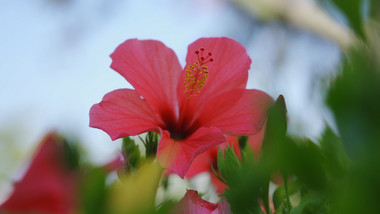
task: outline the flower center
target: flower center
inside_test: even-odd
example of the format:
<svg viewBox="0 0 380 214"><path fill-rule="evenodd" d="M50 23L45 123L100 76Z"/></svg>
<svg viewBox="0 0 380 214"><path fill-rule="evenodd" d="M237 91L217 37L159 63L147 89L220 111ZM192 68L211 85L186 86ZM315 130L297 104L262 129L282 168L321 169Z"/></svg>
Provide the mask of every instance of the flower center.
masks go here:
<svg viewBox="0 0 380 214"><path fill-rule="evenodd" d="M206 64L213 62L212 53L210 52L207 53L207 56L204 56L205 50L204 48L199 48L201 49L194 52L197 56L198 61L196 61L191 65L187 65L185 71L185 82L184 80L185 88L184 93L189 93L188 100L200 94L201 89L205 86L207 77L209 72L207 67Z"/></svg>

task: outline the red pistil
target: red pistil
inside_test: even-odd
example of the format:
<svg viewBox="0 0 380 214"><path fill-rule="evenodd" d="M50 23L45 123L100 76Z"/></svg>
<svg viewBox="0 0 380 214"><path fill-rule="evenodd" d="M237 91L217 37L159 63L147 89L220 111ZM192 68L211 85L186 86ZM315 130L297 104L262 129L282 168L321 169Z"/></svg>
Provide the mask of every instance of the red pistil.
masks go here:
<svg viewBox="0 0 380 214"><path fill-rule="evenodd" d="M197 54L198 61L200 65L201 66L202 66L210 62L213 62L213 58L210 58L212 55L211 51L210 53L209 51L206 57L203 56L205 50L204 48L200 48L200 51L195 51L196 56Z"/></svg>

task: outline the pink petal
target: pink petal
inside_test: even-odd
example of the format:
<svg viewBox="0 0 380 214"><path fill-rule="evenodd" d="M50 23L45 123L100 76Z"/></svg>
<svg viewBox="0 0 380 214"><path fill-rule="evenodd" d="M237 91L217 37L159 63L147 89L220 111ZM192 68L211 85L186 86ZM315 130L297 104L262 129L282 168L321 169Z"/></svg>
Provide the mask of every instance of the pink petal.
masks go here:
<svg viewBox="0 0 380 214"><path fill-rule="evenodd" d="M216 145L225 142L225 138L219 129L213 127L207 128L202 127L195 132L187 138L183 140L175 140L170 138L169 132L164 130L160 141L158 146L157 157L160 164L164 167L169 169L177 174L183 179L194 158L203 152Z"/></svg>
<svg viewBox="0 0 380 214"><path fill-rule="evenodd" d="M217 127L224 133L230 135L250 135L258 133L261 129L267 117L267 109L273 104L273 100L270 96L263 92L258 90L251 90L239 89L237 90L229 91L211 99L207 102L197 122L204 127L211 127L209 126Z"/></svg>
<svg viewBox="0 0 380 214"><path fill-rule="evenodd" d="M118 89L105 95L102 101L98 104L93 105L90 111L90 126L92 127L101 129L110 135L113 140L123 137L140 134L149 131L151 131L164 126L163 122L158 118L151 109L148 103L139 97L135 90L127 89Z"/></svg>
<svg viewBox="0 0 380 214"><path fill-rule="evenodd" d="M250 67L251 61L244 47L237 42L229 38L223 37L219 38L205 38L199 39L193 43L188 48L188 52L186 60L187 65L193 65L194 62L198 60L197 56L195 52L202 48L206 49L204 52L205 56L208 52L212 53L213 62L205 64L208 68L209 73L204 88L201 89L200 94L196 97L192 97L190 103L187 103L187 99L190 93L184 93L184 84L185 72L182 73L178 89L178 94L180 98L180 102L183 106L186 103L191 105L191 109L197 109L202 108L203 104L207 102L207 100L220 94L230 90L245 88L248 76L248 71Z"/></svg>
<svg viewBox="0 0 380 214"><path fill-rule="evenodd" d="M112 68L123 76L135 88L139 95L146 99L154 111L158 113L167 120L174 121L177 110L177 96L176 92L179 79L182 69L178 60L174 52L159 41L130 39L119 45L111 55L112 60L111 68Z"/></svg>
<svg viewBox="0 0 380 214"><path fill-rule="evenodd" d="M197 175L204 172L212 173L211 167L216 163L217 152L218 152L217 146L213 146L215 147L212 147L208 150L199 155L194 159L187 172L185 176L188 178L192 178Z"/></svg>
<svg viewBox="0 0 380 214"><path fill-rule="evenodd" d="M225 198L223 198L221 202L217 204L211 203L199 197L198 192L194 190L187 190L187 192L184 197L180 200L175 208L173 213L178 214L232 214L229 204Z"/></svg>
<svg viewBox="0 0 380 214"><path fill-rule="evenodd" d="M187 190L187 192L183 198L179 201L174 213L183 214L208 214L215 213L212 211L216 211L219 205L211 203L200 198L197 192L198 191L191 190Z"/></svg>
<svg viewBox="0 0 380 214"><path fill-rule="evenodd" d="M223 193L228 186L220 180L219 179L212 171L210 175L211 181L215 189L216 193L221 194Z"/></svg>
<svg viewBox="0 0 380 214"><path fill-rule="evenodd" d="M239 144L238 140L238 136L235 136L225 135L227 142L219 145L219 147L223 152L227 147L228 146L232 147L235 153L238 157L239 159L241 155L240 152Z"/></svg>
<svg viewBox="0 0 380 214"><path fill-rule="evenodd" d="M0 213L49 213L66 214L73 213L77 203L77 173L69 168L62 145L62 139L53 133L51 133L44 138L26 173L22 179L16 183L13 191L9 198L0 207Z"/></svg>
<svg viewBox="0 0 380 214"><path fill-rule="evenodd" d="M119 170L123 168L124 166L123 156L119 155L118 156L113 159L113 160L102 166L102 168L103 168L105 172L110 172Z"/></svg>
<svg viewBox="0 0 380 214"><path fill-rule="evenodd" d="M261 147L264 136L266 125L266 121L263 126L259 132L257 134L249 136L248 140L248 144L249 144L251 148L254 153L254 156L256 160L258 160L261 153Z"/></svg>
<svg viewBox="0 0 380 214"><path fill-rule="evenodd" d="M230 206L227 200L223 197L221 202L218 203L218 207L217 210L216 210L211 214L233 214L231 210Z"/></svg>

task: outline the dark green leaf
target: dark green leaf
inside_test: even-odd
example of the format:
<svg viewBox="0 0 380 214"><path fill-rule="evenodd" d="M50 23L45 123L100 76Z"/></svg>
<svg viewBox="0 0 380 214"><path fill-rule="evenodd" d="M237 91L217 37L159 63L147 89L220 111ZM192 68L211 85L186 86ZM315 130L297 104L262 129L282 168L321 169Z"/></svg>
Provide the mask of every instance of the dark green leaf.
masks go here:
<svg viewBox="0 0 380 214"><path fill-rule="evenodd" d="M249 136L240 136L238 139L239 147L240 149L244 149L247 143L248 137Z"/></svg>
<svg viewBox="0 0 380 214"><path fill-rule="evenodd" d="M326 166L329 171L329 172L334 178L338 177L342 177L348 170L349 166L349 160L345 152L344 147L339 137L335 135L335 134L328 126L322 135L322 139L320 141L321 149L323 154L328 162L327 162Z"/></svg>
<svg viewBox="0 0 380 214"><path fill-rule="evenodd" d="M288 147L286 145L287 119L286 114L287 112L284 97L280 95L273 106L268 112L268 117L262 145L262 151L261 162L265 164L267 168L273 172L279 168L284 162L285 165L284 158L288 157L287 151Z"/></svg>
<svg viewBox="0 0 380 214"><path fill-rule="evenodd" d="M326 171L325 167L326 163L326 160L323 155L320 148L316 144L309 140L299 140L296 142L298 145L295 149L290 158L291 164L292 173L298 177L301 182L306 184L310 188L317 190L325 190L327 186L328 182L326 175Z"/></svg>

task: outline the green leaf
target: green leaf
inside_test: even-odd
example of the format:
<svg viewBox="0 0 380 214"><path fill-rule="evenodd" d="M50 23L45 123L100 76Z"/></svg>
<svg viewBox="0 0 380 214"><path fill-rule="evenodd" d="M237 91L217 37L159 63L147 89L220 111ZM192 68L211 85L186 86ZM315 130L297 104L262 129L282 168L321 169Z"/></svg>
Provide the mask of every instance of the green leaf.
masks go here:
<svg viewBox="0 0 380 214"><path fill-rule="evenodd" d="M328 183L328 179L327 179L325 166L326 164L326 160L323 155L320 148L316 144L311 141L306 139L307 140L297 140L296 142L297 146L292 154L290 154L291 167L292 171L299 179L303 183L307 185L307 187L317 190L321 190L322 191L327 189Z"/></svg>
<svg viewBox="0 0 380 214"><path fill-rule="evenodd" d="M262 177L262 173L258 169L254 163L253 153L249 147L248 144L242 152L242 161L241 163L231 147L227 147L223 152L219 150L218 157L218 170L225 180L228 187L223 194L226 198L230 205L231 209L234 213L260 213L261 211L259 204L259 199L261 195L264 184Z"/></svg>
<svg viewBox="0 0 380 214"><path fill-rule="evenodd" d="M328 127L327 127L322 136L321 140L319 141L320 143L322 152L328 162L327 162L326 166L330 174L335 178L344 176L348 171L349 169L349 165L350 163L345 151L343 144L338 136Z"/></svg>
<svg viewBox="0 0 380 214"><path fill-rule="evenodd" d="M283 96L281 94L277 99L274 105L269 109L267 123L265 132L264 137L263 147L265 147L270 146L267 144L277 144L281 143L284 139L286 135L287 129L287 115L286 117L287 111L285 101Z"/></svg>
<svg viewBox="0 0 380 214"><path fill-rule="evenodd" d="M274 206L276 210L287 201L287 197L284 184L277 188L273 194L273 200ZM288 184L288 194L291 195L299 191L299 183L297 182L291 182L289 183Z"/></svg>
<svg viewBox="0 0 380 214"><path fill-rule="evenodd" d="M235 153L234 152L233 148L228 145L226 149L223 151L219 149L218 151L217 164L219 173L221 174L223 178L224 178L229 182L226 184L230 185L236 182L235 179L236 179L236 175L240 169L241 168L239 159Z"/></svg>
<svg viewBox="0 0 380 214"><path fill-rule="evenodd" d="M234 213L262 213L260 206L260 201L264 202L265 209L270 213L269 202L269 188L270 174L268 170L263 166L258 165L255 160L253 151L248 144L242 151L242 158L240 163L235 155L233 155L233 149L229 148L225 156L219 156L219 162L226 161L225 166L233 167L233 170L224 170L224 173L229 173L227 177L220 171L222 175L226 180L228 187L223 194L226 198L230 205L231 209ZM230 163L234 161L234 165Z"/></svg>
<svg viewBox="0 0 380 214"><path fill-rule="evenodd" d="M330 213L329 210L328 204L324 195L320 194L309 194L302 198L302 199L299 205L295 207L291 210L289 214L326 214Z"/></svg>
<svg viewBox="0 0 380 214"><path fill-rule="evenodd" d="M267 168L273 172L280 167L284 164L286 164L286 161L284 162L288 155L288 148L286 145L287 119L286 114L287 112L284 98L281 94L277 99L275 103L268 112L268 117L264 137L262 145L262 154L260 160Z"/></svg>

